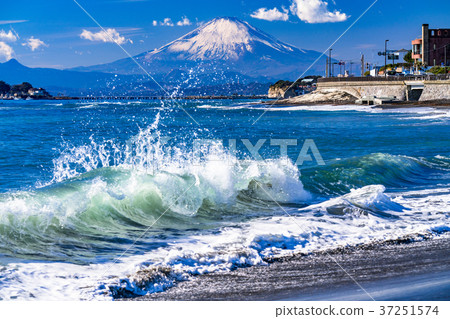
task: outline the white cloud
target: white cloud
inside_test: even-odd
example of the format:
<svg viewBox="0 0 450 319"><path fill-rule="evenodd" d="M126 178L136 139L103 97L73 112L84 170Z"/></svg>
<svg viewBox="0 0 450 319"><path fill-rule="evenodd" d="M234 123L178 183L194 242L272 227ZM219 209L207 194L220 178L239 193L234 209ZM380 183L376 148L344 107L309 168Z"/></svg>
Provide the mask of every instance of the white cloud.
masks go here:
<svg viewBox="0 0 450 319"><path fill-rule="evenodd" d="M95 33L84 29L82 33L80 34L80 38L92 41L99 41L107 43L116 43L120 45L123 44L127 42L134 43L129 39L124 38L126 37L121 36L117 30L113 28L107 28L109 29L99 31Z"/></svg>
<svg viewBox="0 0 450 319"><path fill-rule="evenodd" d="M21 44L24 46L28 46L33 52L41 47L45 47L49 46L42 41L42 40L35 38L32 35L32 37L28 39L25 43Z"/></svg>
<svg viewBox="0 0 450 319"><path fill-rule="evenodd" d="M155 26L166 26L170 27L179 26L188 26L192 25L192 23L185 15L181 20L175 23L173 22L171 18L166 18L162 21L159 22L155 20L153 20L152 25Z"/></svg>
<svg viewBox="0 0 450 319"><path fill-rule="evenodd" d="M328 2L321 0L293 0L293 3L291 7L291 12L299 17L303 21L309 23L341 22L346 20L350 17L341 11L335 10L332 12L328 10Z"/></svg>
<svg viewBox="0 0 450 319"><path fill-rule="evenodd" d="M0 25L8 24L12 24L19 23L27 22L29 20L0 20Z"/></svg>
<svg viewBox="0 0 450 319"><path fill-rule="evenodd" d="M33 52L41 47L48 47L48 45L41 40L33 37L29 38L27 41L21 45L26 46L28 46Z"/></svg>
<svg viewBox="0 0 450 319"><path fill-rule="evenodd" d="M163 22L160 22L160 25L165 26L170 26L170 27L174 26L174 24L170 18L165 18Z"/></svg>
<svg viewBox="0 0 450 319"><path fill-rule="evenodd" d="M258 19L270 21L286 21L289 19L289 15L287 10L283 8L283 12L279 11L277 8L269 9L265 8L261 8L257 10L252 14L251 13L251 17Z"/></svg>
<svg viewBox="0 0 450 319"><path fill-rule="evenodd" d="M2 29L0 32L0 40L2 40L10 42L15 42L18 38L10 29L8 33L6 32Z"/></svg>
<svg viewBox="0 0 450 319"><path fill-rule="evenodd" d="M191 21L185 16L182 18L183 19L177 22L177 26L188 26L192 25Z"/></svg>
<svg viewBox="0 0 450 319"><path fill-rule="evenodd" d="M14 53L13 49L9 45L4 42L0 41L0 56L5 57L7 61L11 59Z"/></svg>

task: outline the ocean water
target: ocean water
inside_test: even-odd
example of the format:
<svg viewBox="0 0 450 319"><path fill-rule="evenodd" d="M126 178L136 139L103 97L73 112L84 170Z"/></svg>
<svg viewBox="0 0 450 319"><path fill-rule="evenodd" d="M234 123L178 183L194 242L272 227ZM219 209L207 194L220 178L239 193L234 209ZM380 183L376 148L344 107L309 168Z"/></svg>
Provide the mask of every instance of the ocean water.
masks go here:
<svg viewBox="0 0 450 319"><path fill-rule="evenodd" d="M175 103L168 101L97 102L77 101L0 101L0 298L4 300L109 300L157 293L198 275L266 264L273 258L299 253L313 253L341 247L406 238L431 238L445 235L450 229L450 111L425 108L379 110L364 106L266 107L258 101L233 100L178 101L196 123ZM305 141L314 141L323 163L310 148L301 166L297 161ZM289 141L286 155L280 151L279 140ZM253 123L265 110L262 119Z"/></svg>

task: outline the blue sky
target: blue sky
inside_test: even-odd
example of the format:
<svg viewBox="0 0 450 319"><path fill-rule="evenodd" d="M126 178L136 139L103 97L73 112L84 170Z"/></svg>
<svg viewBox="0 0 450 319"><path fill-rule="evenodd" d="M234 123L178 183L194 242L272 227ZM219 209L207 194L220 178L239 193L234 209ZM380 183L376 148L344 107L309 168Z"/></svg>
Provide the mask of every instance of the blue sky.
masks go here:
<svg viewBox="0 0 450 319"><path fill-rule="evenodd" d="M374 0L285 0L270 1L266 0L188 0L77 0L103 27L111 29L111 34L133 55L157 48L177 38L194 29L200 24L219 16L231 16L240 18L285 42L301 48L323 51L369 7ZM110 62L125 57L124 52L114 43L103 42L100 28L71 0L57 0L35 1L16 0L3 3L0 13L0 63L13 56L26 66L64 68ZM410 41L421 34L421 23L429 23L431 28L450 28L450 0L441 0L426 2L416 0L396 1L379 0L374 6L334 47L335 58L346 60L358 60L362 52L368 61L381 62L376 53L384 48L384 40L389 38L391 49L410 48Z"/></svg>

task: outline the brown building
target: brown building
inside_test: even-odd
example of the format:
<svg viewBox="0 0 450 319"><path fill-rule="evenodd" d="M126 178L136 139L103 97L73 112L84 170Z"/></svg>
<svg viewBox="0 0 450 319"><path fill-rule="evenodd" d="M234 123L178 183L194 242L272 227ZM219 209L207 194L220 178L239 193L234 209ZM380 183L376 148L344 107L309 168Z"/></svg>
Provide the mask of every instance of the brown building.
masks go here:
<svg viewBox="0 0 450 319"><path fill-rule="evenodd" d="M422 37L412 41L412 58L417 62L422 62L426 66L433 66L450 65L450 29L429 29L429 24L424 24L422 27Z"/></svg>

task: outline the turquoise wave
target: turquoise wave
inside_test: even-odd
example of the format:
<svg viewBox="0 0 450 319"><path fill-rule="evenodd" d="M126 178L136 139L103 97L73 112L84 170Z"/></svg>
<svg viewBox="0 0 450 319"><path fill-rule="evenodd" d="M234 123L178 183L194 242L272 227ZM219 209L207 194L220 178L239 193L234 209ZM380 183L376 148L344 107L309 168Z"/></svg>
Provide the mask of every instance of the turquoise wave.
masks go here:
<svg viewBox="0 0 450 319"><path fill-rule="evenodd" d="M311 196L303 189L297 168L288 161L237 162L232 163L216 161L207 162L200 166L193 165L168 171L164 170L152 174L141 170L118 167L97 168L75 177L35 190L0 195L0 252L11 256L55 260L68 260L81 263L106 258L115 252L124 250L147 229L151 228L129 254L167 245L167 238L193 230L206 230L237 222L267 213L272 213L277 206L272 202L304 202Z"/></svg>
<svg viewBox="0 0 450 319"><path fill-rule="evenodd" d="M445 183L450 173L450 158L439 156L427 159L399 155L395 155L380 153L369 154L369 155L340 160L335 161L326 166L309 168L302 171L302 180L306 188L314 193L326 196L341 195L348 193L351 189L360 188L369 185L384 185L392 190L399 189L429 186L434 185L441 180Z"/></svg>

